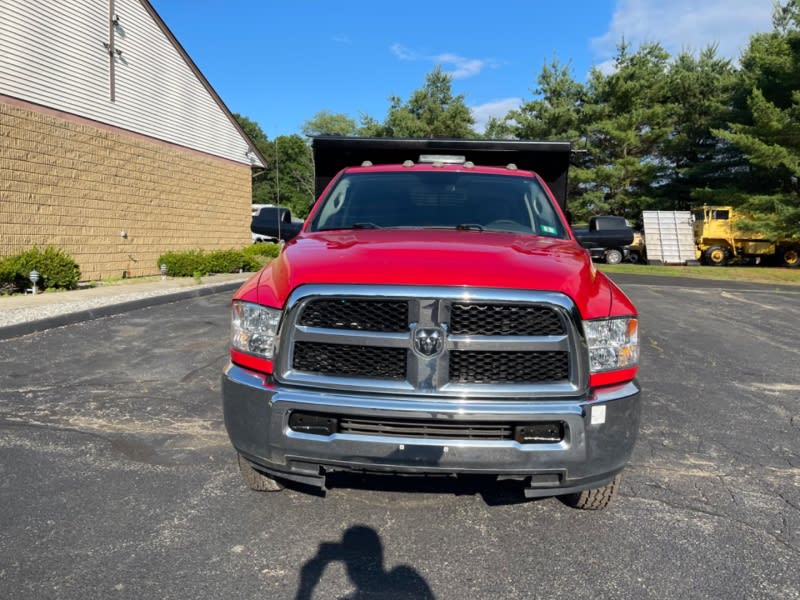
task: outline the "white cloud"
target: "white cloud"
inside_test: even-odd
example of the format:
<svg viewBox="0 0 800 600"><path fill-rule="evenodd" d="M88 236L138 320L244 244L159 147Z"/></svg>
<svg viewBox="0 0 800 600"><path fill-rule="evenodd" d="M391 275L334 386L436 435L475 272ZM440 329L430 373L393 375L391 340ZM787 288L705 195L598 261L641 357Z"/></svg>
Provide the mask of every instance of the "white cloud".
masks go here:
<svg viewBox="0 0 800 600"><path fill-rule="evenodd" d="M605 75L610 75L616 71L616 63L615 59L611 58L600 63L595 65L595 68Z"/></svg>
<svg viewBox="0 0 800 600"><path fill-rule="evenodd" d="M771 19L774 0L616 0L616 7L608 31L603 35L591 41L597 62L609 69L608 61L614 56L617 44L624 38L634 49L642 43L659 42L673 55L683 50L697 52L712 44L718 44L718 55L737 61L751 34L772 29Z"/></svg>
<svg viewBox="0 0 800 600"><path fill-rule="evenodd" d="M494 66L495 62L491 60L471 59L465 58L455 54L449 53L444 53L431 58L438 64L441 64L447 72L451 74L454 79L460 79L470 77L478 74L487 66ZM451 64L455 69L449 71L446 67Z"/></svg>
<svg viewBox="0 0 800 600"><path fill-rule="evenodd" d="M418 55L409 50L408 48L399 43L395 43L390 47L390 51L399 59L409 61L418 59Z"/></svg>
<svg viewBox="0 0 800 600"><path fill-rule="evenodd" d="M475 128L480 134L484 131L489 119L493 117L500 118L504 117L509 111L516 109L521 105L522 99L518 97L513 97L491 101L486 103L470 107L472 115L476 122Z"/></svg>
<svg viewBox="0 0 800 600"><path fill-rule="evenodd" d="M471 59L452 53L443 53L435 55L429 55L412 50L401 44L395 43L390 47L390 51L399 59L405 61L428 61L442 66L444 71L451 75L455 79L461 79L471 77L479 74L484 68L496 66L496 61L489 59Z"/></svg>

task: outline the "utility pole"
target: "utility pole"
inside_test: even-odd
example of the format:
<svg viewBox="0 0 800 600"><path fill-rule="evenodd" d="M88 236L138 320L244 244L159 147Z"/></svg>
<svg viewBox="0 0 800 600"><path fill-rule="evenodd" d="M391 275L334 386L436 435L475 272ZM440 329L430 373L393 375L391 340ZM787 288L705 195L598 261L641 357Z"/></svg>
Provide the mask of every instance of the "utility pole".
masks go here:
<svg viewBox="0 0 800 600"><path fill-rule="evenodd" d="M276 211L278 218L278 224L277 228L278 232L278 241L280 244L281 238L281 226L282 216L280 208L280 199L279 176L279 159L278 136L276 136L275 141L275 151L276 149L275 157L276 179L276 203L278 207L278 211Z"/></svg>

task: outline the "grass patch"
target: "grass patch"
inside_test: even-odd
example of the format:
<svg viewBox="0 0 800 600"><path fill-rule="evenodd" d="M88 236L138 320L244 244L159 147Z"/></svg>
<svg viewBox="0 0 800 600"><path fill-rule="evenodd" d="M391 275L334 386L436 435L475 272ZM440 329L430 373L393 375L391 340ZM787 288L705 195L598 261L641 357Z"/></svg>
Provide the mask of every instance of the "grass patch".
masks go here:
<svg viewBox="0 0 800 600"><path fill-rule="evenodd" d="M623 264L617 265L597 264L598 269L606 273L644 274L657 276L694 278L695 279L733 281L800 286L800 269L793 269L755 265L751 266L730 266L722 267L667 265L651 265Z"/></svg>
<svg viewBox="0 0 800 600"><path fill-rule="evenodd" d="M99 287L132 285L142 283L152 282L161 280L161 275L156 275L154 276L149 276L129 277L123 278L119 276L113 276L91 281L87 287Z"/></svg>

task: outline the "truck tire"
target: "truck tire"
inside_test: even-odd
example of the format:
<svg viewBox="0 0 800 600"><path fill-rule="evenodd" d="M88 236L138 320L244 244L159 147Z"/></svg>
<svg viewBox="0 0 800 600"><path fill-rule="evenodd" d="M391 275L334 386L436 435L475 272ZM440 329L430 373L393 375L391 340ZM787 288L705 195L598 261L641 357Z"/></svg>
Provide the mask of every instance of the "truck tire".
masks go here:
<svg viewBox="0 0 800 600"><path fill-rule="evenodd" d="M246 458L237 453L240 471L245 482L250 489L255 491L270 492L281 491L284 487L279 481L262 473L254 468Z"/></svg>
<svg viewBox="0 0 800 600"><path fill-rule="evenodd" d="M611 482L604 486L597 488L585 490L578 493L561 496L562 501L571 507L584 510L598 510L606 508L612 501L616 494L621 478L621 474L617 474Z"/></svg>
<svg viewBox="0 0 800 600"><path fill-rule="evenodd" d="M705 251L703 255L705 263L710 266L723 266L727 264L729 256L728 250L721 246L711 246Z"/></svg>
<svg viewBox="0 0 800 600"><path fill-rule="evenodd" d="M623 253L617 249L613 248L606 251L605 256L605 263L614 265L622 263L623 257Z"/></svg>
<svg viewBox="0 0 800 600"><path fill-rule="evenodd" d="M781 248L779 254L780 262L782 266L790 268L797 268L800 264L800 247L794 246Z"/></svg>

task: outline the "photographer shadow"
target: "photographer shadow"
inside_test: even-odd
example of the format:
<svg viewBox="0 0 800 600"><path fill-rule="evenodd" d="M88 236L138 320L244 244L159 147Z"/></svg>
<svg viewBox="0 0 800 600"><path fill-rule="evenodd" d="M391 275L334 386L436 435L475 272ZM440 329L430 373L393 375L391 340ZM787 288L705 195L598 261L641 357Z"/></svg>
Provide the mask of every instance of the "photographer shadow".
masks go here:
<svg viewBox="0 0 800 600"><path fill-rule="evenodd" d="M424 578L414 569L407 565L401 565L387 572L384 567L383 545L379 536L375 530L365 525L351 526L343 535L341 542L321 542L315 556L305 563L300 571L300 581L295 600L310 600L328 564L339 561L343 563L349 578L356 588L355 592L343 598L347 600L388 599L434 599L433 593Z"/></svg>

